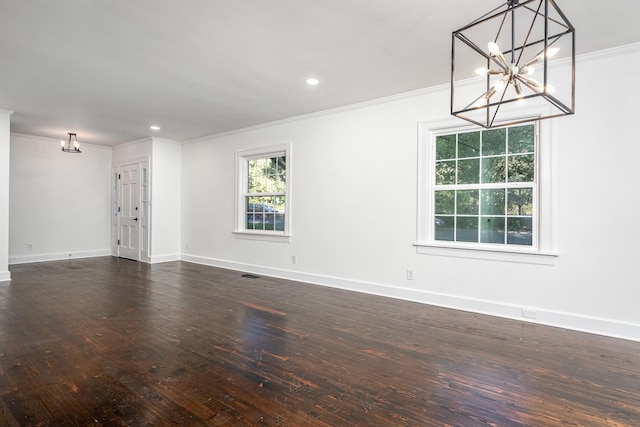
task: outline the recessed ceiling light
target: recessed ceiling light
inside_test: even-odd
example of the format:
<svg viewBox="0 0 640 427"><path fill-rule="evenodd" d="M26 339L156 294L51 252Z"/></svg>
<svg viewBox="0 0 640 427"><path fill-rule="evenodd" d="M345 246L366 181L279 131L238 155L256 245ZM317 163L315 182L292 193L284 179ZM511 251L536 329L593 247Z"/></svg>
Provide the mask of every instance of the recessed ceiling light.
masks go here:
<svg viewBox="0 0 640 427"><path fill-rule="evenodd" d="M318 85L319 84L319 80L315 78L309 78L306 80L306 84L312 86Z"/></svg>
<svg viewBox="0 0 640 427"><path fill-rule="evenodd" d="M150 128L150 129L155 131L160 130L160 127L155 125L151 125Z"/></svg>

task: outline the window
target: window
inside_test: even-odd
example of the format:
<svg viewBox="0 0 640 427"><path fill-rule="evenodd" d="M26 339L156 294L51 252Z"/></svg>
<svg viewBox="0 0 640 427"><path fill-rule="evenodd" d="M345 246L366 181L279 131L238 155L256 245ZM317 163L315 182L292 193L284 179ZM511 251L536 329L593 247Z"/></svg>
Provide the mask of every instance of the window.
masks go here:
<svg viewBox="0 0 640 427"><path fill-rule="evenodd" d="M290 184L288 162L290 158L290 146L281 146L263 150L244 151L236 153L237 163L237 200L236 233L273 236L288 236L290 219Z"/></svg>
<svg viewBox="0 0 640 427"><path fill-rule="evenodd" d="M531 124L522 126L440 135L435 136L434 193L434 240L488 244L533 246L534 238L536 179L535 126Z"/></svg>
<svg viewBox="0 0 640 427"><path fill-rule="evenodd" d="M554 215L551 191L552 162L551 127L550 121L538 121L509 127L482 129L447 119L442 121L419 123L418 204L417 240L415 245L419 254L423 254L553 265L557 255L554 250L552 219Z"/></svg>

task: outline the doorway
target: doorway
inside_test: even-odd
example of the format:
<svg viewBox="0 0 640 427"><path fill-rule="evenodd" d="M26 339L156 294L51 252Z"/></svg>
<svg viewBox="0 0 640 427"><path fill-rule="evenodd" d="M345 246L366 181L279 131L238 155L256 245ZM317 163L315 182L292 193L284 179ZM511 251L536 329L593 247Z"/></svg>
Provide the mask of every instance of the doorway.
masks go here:
<svg viewBox="0 0 640 427"><path fill-rule="evenodd" d="M142 161L119 166L114 169L114 217L112 233L115 243L115 256L138 261L148 261L149 251L149 209L148 196L149 186L148 161Z"/></svg>

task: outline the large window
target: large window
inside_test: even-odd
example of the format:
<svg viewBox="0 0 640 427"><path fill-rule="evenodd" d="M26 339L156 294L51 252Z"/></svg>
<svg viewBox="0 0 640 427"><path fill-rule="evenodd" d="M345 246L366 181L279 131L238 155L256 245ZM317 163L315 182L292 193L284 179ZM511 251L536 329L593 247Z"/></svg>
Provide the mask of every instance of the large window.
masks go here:
<svg viewBox="0 0 640 427"><path fill-rule="evenodd" d="M555 213L552 190L553 163L554 135L551 120L535 121L522 125L489 129L484 129L460 123L458 119L446 118L441 120L419 123L418 154L418 183L416 249L419 254L550 265L554 265L556 257L553 220ZM527 111L523 111L523 116L514 119L526 117Z"/></svg>
<svg viewBox="0 0 640 427"><path fill-rule="evenodd" d="M237 152L237 180L238 186L237 201L236 232L245 233L286 235L289 231L289 179L288 174L289 146L282 146L264 150L257 150Z"/></svg>
<svg viewBox="0 0 640 427"><path fill-rule="evenodd" d="M443 241L501 245L532 246L535 238L536 210L536 133L534 124L522 126L458 133L435 135L435 160L433 170L433 201L434 241Z"/></svg>

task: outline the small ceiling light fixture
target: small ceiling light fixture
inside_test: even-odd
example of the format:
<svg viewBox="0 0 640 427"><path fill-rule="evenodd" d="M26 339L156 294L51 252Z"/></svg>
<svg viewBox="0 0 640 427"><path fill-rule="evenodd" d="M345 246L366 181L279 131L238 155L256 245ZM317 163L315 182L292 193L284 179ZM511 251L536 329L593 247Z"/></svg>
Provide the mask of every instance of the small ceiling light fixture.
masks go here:
<svg viewBox="0 0 640 427"><path fill-rule="evenodd" d="M451 114L455 116L486 128L495 127L573 114L575 109L575 29L553 0L507 0L507 2L467 25L452 33L451 90ZM570 58L570 61L554 63L552 67L549 60L555 57ZM523 103L527 108L527 117L523 117L521 111ZM472 78L474 71L483 78ZM492 39L487 40L487 34L495 34Z"/></svg>
<svg viewBox="0 0 640 427"><path fill-rule="evenodd" d="M306 80L306 84L310 86L315 86L319 84L319 80L316 78L309 78Z"/></svg>
<svg viewBox="0 0 640 427"><path fill-rule="evenodd" d="M76 133L68 133L69 137L69 139L66 143L63 139L61 142L61 148L63 152L72 153L81 153L80 147L78 142Z"/></svg>
<svg viewBox="0 0 640 427"><path fill-rule="evenodd" d="M156 131L160 130L160 127L156 125L152 125L151 124L150 129Z"/></svg>

